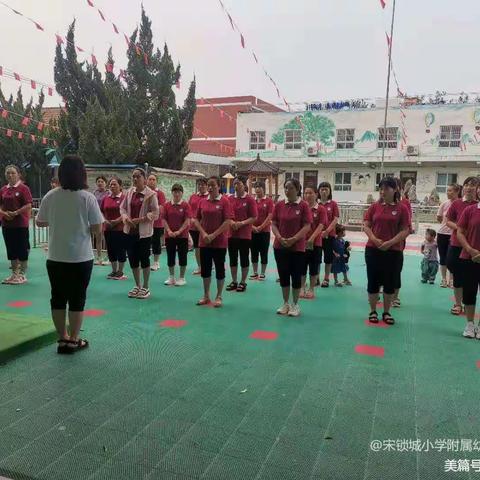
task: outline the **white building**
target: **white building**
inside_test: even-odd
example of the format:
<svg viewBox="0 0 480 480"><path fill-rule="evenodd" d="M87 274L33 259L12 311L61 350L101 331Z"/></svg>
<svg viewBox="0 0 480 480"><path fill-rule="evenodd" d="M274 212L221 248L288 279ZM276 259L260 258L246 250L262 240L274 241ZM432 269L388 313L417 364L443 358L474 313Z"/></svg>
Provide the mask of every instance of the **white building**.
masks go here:
<svg viewBox="0 0 480 480"><path fill-rule="evenodd" d="M384 173L399 177L404 181L411 178L416 186L418 199L423 200L435 187L443 200L447 184L455 182L461 183L467 176L480 174L480 104L419 105L400 108L398 103L389 109L386 138L383 131L384 110L377 102L377 107L365 109L306 111L302 113L239 113L237 120L237 152L235 164L241 167L245 161L255 158L259 154L262 159L280 167L284 172L279 179L282 186L284 180L292 176L298 178L302 184L317 184L322 181L329 181L334 187L334 198L345 201L365 201L369 193L374 194L379 180L383 141L386 141Z"/></svg>

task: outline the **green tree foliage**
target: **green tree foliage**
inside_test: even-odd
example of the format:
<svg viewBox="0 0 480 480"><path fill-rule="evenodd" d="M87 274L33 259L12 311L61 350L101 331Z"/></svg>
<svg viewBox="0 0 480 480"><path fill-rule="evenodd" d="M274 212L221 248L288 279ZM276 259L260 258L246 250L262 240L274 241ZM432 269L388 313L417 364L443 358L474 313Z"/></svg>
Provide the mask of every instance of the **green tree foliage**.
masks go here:
<svg viewBox="0 0 480 480"><path fill-rule="evenodd" d="M11 95L7 99L0 86L0 110L4 109L10 112L6 118L0 118L0 163L0 175L3 183L3 173L6 166L10 164L16 165L21 169L23 177L35 196L40 196L41 185L47 185L50 173L45 153L49 146L41 144L41 137L52 138L53 133L47 124L40 134L37 122L42 122L42 108L44 101L43 91L40 93L38 103L34 104L33 98L25 105L21 89L19 89L15 98ZM23 139L19 139L17 133L13 132L11 137L7 137L5 129L10 129L24 133ZM21 124L23 116L27 116L36 121L32 121L26 126ZM34 143L30 137L31 133L37 137Z"/></svg>
<svg viewBox="0 0 480 480"><path fill-rule="evenodd" d="M271 141L275 144L283 144L285 141L285 130L302 130L302 140L304 144L311 142L318 142L324 145L332 145L332 141L335 136L335 123L326 117L321 115L314 115L313 112L306 112L305 114L297 116L289 122L282 126L272 137Z"/></svg>
<svg viewBox="0 0 480 480"><path fill-rule="evenodd" d="M188 142L193 132L193 119L196 107L195 96L195 79L191 84L184 106L178 108L173 88L180 79L180 65L174 66L166 44L162 51L154 48L151 23L142 6L141 23L131 36L127 52L128 64L124 83L109 70L103 79L97 67L78 61L74 45L75 22L70 26L64 55L61 46L57 45L55 61L55 79L58 91L66 100L67 110L59 119L60 130L58 138L62 145L72 145L88 163L148 163L153 166L176 169L182 168L184 158L188 152ZM108 64L113 66L114 60L110 49L108 56Z"/></svg>

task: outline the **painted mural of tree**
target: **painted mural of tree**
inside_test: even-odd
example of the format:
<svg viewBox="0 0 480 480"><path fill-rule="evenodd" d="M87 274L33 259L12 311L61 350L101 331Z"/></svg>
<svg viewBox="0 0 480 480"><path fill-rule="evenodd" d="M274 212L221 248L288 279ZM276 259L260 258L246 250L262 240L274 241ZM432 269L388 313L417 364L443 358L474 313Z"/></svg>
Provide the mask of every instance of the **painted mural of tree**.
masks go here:
<svg viewBox="0 0 480 480"><path fill-rule="evenodd" d="M311 112L306 112L305 114L299 115L281 127L272 137L271 142L280 145L285 143L285 130L302 130L302 139L304 143L314 142L318 142L324 145L333 145L332 139L335 137L335 123L326 117L319 115L315 115Z"/></svg>
<svg viewBox="0 0 480 480"><path fill-rule="evenodd" d="M367 130L357 142L361 143L366 142L376 141L378 139L378 135L375 133L369 130Z"/></svg>

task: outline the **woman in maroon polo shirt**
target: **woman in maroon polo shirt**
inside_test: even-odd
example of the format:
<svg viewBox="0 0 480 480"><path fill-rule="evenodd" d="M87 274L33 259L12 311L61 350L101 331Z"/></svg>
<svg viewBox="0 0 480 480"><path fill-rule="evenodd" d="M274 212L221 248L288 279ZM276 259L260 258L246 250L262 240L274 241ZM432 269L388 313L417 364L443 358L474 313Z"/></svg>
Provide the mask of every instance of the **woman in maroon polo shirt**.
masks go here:
<svg viewBox="0 0 480 480"><path fill-rule="evenodd" d="M231 291L244 292L247 287L246 279L247 279L249 267L249 252L251 243L252 231L252 226L257 217L257 206L255 200L246 192L247 182L247 178L243 176L237 176L233 183L235 194L228 198L232 207L233 217L233 222L231 223L230 234L228 242L228 249L232 281L226 288L227 291ZM240 255L241 275L241 280L238 284L238 258Z"/></svg>
<svg viewBox="0 0 480 480"><path fill-rule="evenodd" d="M169 270L169 277L165 282L166 285L171 285L182 286L186 285L185 277L185 273L187 265L188 247L188 230L190 225L191 215L191 209L187 202L182 200L183 192L183 186L177 183L173 185L171 189L173 199L164 205L164 224L166 235L165 243L167 254L167 263ZM174 275L175 263L175 259L177 252L180 270L179 278L176 280Z"/></svg>
<svg viewBox="0 0 480 480"><path fill-rule="evenodd" d="M150 189L156 192L159 209L159 216L157 220L155 220L153 227L154 228L152 238L152 252L154 257L154 261L151 270L156 272L159 268L159 260L161 253L164 234L163 215L163 208L166 202L165 194L157 186L157 175L152 173L148 177L147 184Z"/></svg>
<svg viewBox="0 0 480 480"><path fill-rule="evenodd" d="M271 222L273 213L274 205L273 200L265 195L265 182L256 182L255 187L257 210L257 217L252 227L251 256L253 272L249 279L262 281L266 279L265 275L268 262L268 254L270 243ZM258 273L258 264L259 256L261 261L261 274Z"/></svg>
<svg viewBox="0 0 480 480"><path fill-rule="evenodd" d="M329 182L321 182L318 187L319 203L324 206L327 212L328 224L324 231L322 233L322 248L325 266L324 279L321 284L321 288L328 288L333 260L333 241L335 237L336 227L340 215L338 205L335 201L332 200L332 189Z"/></svg>
<svg viewBox="0 0 480 480"><path fill-rule="evenodd" d="M96 178L96 184L97 188L93 193L98 203L100 208L103 200L103 199L109 195L109 192L107 188L108 183L107 178L103 175L101 175ZM100 231L97 235L93 236L93 245L96 252L96 258L94 264L97 265L107 265L106 261L104 260L102 255L102 251L104 244L104 240L103 231Z"/></svg>
<svg viewBox="0 0 480 480"><path fill-rule="evenodd" d="M107 279L121 280L126 279L124 273L124 265L126 261L126 240L123 231L123 220L120 211L120 206L123 200L124 196L122 192L122 180L117 177L112 177L109 182L109 195L103 198L100 208L105 220L103 227L108 257L112 267L112 272L107 275Z"/></svg>
<svg viewBox="0 0 480 480"><path fill-rule="evenodd" d="M135 281L135 287L129 291L128 296L130 298L145 299L150 297L149 282L150 274L150 253L154 221L159 217L159 207L156 193L146 186L146 174L144 170L140 168L136 168L132 174L132 182L133 186L127 191L120 207L120 211L124 225L124 230L127 240L127 250L129 262ZM141 277L140 266L143 274L143 285L141 282Z"/></svg>
<svg viewBox="0 0 480 480"><path fill-rule="evenodd" d="M228 241L227 233L232 221L233 217L230 203L228 199L220 194L220 178L213 176L208 179L207 187L209 194L208 198L201 201L197 211L197 215L194 221L196 226L200 233L200 248L201 272L204 288L204 295L197 303L197 305L208 305L210 302L210 290L212 270L212 265L214 262L217 282L217 292L214 304L217 308L222 306L222 293L224 285L225 273L225 260Z"/></svg>
<svg viewBox="0 0 480 480"><path fill-rule="evenodd" d="M396 180L391 177L384 177L379 184L380 200L372 204L366 212L364 220L364 230L368 238L365 253L368 283L367 287L370 307L369 321L377 324L379 320L376 308L379 297L379 289L383 284L384 306L384 311L381 319L388 324L396 323L390 312L396 284L401 267L402 243L409 234L409 215L406 207L401 203Z"/></svg>
<svg viewBox="0 0 480 480"><path fill-rule="evenodd" d="M0 216L2 220L2 231L6 247L7 255L8 259L11 263L12 274L1 282L4 284L23 284L27 282L26 275L30 247L29 238L29 226L32 204L32 196L28 187L21 182L19 168L14 165L8 165L5 170L5 176L8 184L0 189Z"/></svg>
<svg viewBox="0 0 480 480"><path fill-rule="evenodd" d="M463 199L458 199L453 201L447 213L447 226L453 230L451 237L450 244L447 255L447 267L453 276L453 280L455 303L450 311L454 315L460 315L462 312L462 304L463 270L460 258L462 247L457 237L457 223L465 209L469 206L478 203L478 188L480 184L478 177L468 177L463 184Z"/></svg>
<svg viewBox="0 0 480 480"><path fill-rule="evenodd" d="M309 186L304 189L304 199L307 203L311 211L313 220L309 231L306 237L307 241L305 255L305 262L302 276L302 280L300 298L314 299L314 290L317 283L321 261L321 254L322 238L321 233L328 224L327 210L321 204L317 202L318 193L315 187ZM306 288L307 271L310 276L310 286L308 290Z"/></svg>
<svg viewBox="0 0 480 480"><path fill-rule="evenodd" d="M465 306L465 310L467 323L462 336L468 338L476 338L480 340L480 325L475 326L474 321L475 315L476 299L480 282L480 203L465 208L457 224L457 239L463 248L460 257L460 262L463 273L463 302Z"/></svg>
<svg viewBox="0 0 480 480"><path fill-rule="evenodd" d="M286 199L278 202L275 206L272 219L272 231L275 237L274 251L284 303L277 311L278 314L297 317L301 314L298 302L301 286L301 279L305 262L306 236L311 227L312 217L310 209L307 203L301 199L301 185L297 179L289 179L284 184L285 195ZM290 297L290 285L292 292L292 304L289 303Z"/></svg>
<svg viewBox="0 0 480 480"><path fill-rule="evenodd" d="M197 187L198 191L190 196L189 202L191 210L192 219L196 219L197 212L200 202L204 199L208 198L207 183L207 178L202 178L197 181ZM191 236L197 264L197 268L193 271L193 275L200 275L201 271L200 266L200 259L199 236L199 231L197 230L193 220L192 220L190 228L190 236Z"/></svg>

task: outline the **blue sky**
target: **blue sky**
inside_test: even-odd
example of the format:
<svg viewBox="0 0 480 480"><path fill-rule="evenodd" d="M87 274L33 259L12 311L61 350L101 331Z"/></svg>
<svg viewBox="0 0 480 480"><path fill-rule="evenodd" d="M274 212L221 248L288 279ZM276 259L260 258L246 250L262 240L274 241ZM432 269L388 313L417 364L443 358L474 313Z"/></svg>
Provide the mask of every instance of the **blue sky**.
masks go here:
<svg viewBox="0 0 480 480"><path fill-rule="evenodd" d="M183 82L179 97L183 97L189 79L196 73L199 97L252 94L269 101L277 102L275 90L251 57L252 47L289 102L296 101L384 96L387 57L384 29L389 27L392 0L387 0L387 9L382 11L377 0L223 0L244 33L247 49L241 49L238 35L233 32L217 0L142 0L153 22L154 38L158 45L167 42L175 60L183 65ZM443 0L397 0L397 17L394 41L394 64L402 89L409 93L433 92L437 89L452 91L480 91L479 47L480 3L476 0L449 1ZM0 43L3 47L0 57L0 65L39 80L53 83L54 32L64 34L69 23L77 17L77 43L89 52L94 51L100 63L104 63L108 47L112 44L118 66L126 65L124 36L116 36L110 25L102 22L97 12L88 6L86 0L4 0L11 6L31 16L45 27L46 33L39 32L31 24L0 6ZM91 0L122 29L130 33L140 18L140 0ZM8 94L17 88L16 81L4 79L1 86ZM26 95L31 89L24 87Z"/></svg>

